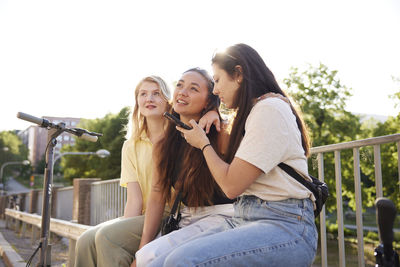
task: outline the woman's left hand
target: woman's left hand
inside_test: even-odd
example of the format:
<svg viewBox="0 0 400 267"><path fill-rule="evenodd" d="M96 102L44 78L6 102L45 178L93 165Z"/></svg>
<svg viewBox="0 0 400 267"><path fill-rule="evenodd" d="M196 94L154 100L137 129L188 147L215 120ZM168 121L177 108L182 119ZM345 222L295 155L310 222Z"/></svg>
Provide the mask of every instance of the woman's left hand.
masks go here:
<svg viewBox="0 0 400 267"><path fill-rule="evenodd" d="M189 130L184 129L176 125L176 129L180 131L184 136L185 140L191 145L194 147L201 149L207 144L211 143L210 142L203 129L192 119L189 122L193 129Z"/></svg>
<svg viewBox="0 0 400 267"><path fill-rule="evenodd" d="M215 110L210 110L212 111L208 111L199 121L198 125L203 129L205 129L206 133L208 134L212 125L214 124L218 133L220 130L220 123L221 125L219 113Z"/></svg>

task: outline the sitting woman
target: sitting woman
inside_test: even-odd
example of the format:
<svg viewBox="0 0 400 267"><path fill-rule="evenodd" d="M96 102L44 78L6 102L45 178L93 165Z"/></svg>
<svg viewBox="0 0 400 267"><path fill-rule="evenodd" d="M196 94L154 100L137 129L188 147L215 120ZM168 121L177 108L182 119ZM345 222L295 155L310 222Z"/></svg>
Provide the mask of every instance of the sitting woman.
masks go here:
<svg viewBox="0 0 400 267"><path fill-rule="evenodd" d="M155 258L169 252L171 245L198 234L213 226L220 224L223 219L231 217L233 213L232 201L226 197L213 179L201 151L187 144L180 132L176 130L175 124L171 123L167 126L165 138L154 146L153 155L154 163L152 189L149 198L140 247L147 245L141 252L141 261L136 263L140 266L144 266ZM173 112L182 122L187 123L191 120L198 120L208 111L217 109L219 105L219 98L212 94L213 86L213 81L206 71L196 68L185 71L176 86L173 98ZM166 201L170 202L174 200L178 194L177 192L181 192L184 205L182 212L181 229L161 237L150 243L156 236ZM219 135L213 126L208 135L211 144L220 156L223 157L227 142L227 135L223 130ZM196 228L191 228L189 232L185 230L187 226L202 219L202 223Z"/></svg>
<svg viewBox="0 0 400 267"><path fill-rule="evenodd" d="M127 200L124 211L124 216L98 225L88 230L79 237L76 245L75 256L75 266L79 267L102 266L130 266L139 245L143 227L145 209L151 186L152 168L152 155L153 145L163 138L166 126L166 121L162 114L171 108L169 101L171 93L164 80L156 76L149 76L142 79L135 88L135 104L127 131L127 139L122 146L121 175L120 185L127 188ZM208 129L213 122L219 126L219 117L217 112L211 111L201 118L200 123Z"/></svg>
<svg viewBox="0 0 400 267"><path fill-rule="evenodd" d="M179 128L188 143L202 151L208 166L215 180L228 197L236 200L234 204L234 217L221 221L219 225L195 236L181 241L168 255L164 255L146 266L310 266L315 256L318 237L314 221L314 195L277 165L282 162L290 166L306 179L311 180L308 175L307 160L309 153L309 146L306 129L301 118L290 102L286 102L276 97L259 98L270 92L285 96L271 72L257 52L248 45L239 44L229 47L226 51L216 53L212 60L215 83L214 94L218 95L228 108L233 108L237 110L231 131L228 158L222 158L210 143L210 140L194 120L190 121L191 130Z"/></svg>

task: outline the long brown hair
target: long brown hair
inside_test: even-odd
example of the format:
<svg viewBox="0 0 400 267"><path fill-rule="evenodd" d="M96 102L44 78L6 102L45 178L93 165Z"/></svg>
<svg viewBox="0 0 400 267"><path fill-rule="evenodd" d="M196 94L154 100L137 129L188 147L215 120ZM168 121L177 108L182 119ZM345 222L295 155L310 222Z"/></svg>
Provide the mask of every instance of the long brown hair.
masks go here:
<svg viewBox="0 0 400 267"><path fill-rule="evenodd" d="M227 162L231 162L233 159L243 137L246 120L254 104L254 99L269 92L280 94L286 97L286 94L281 90L274 76L256 50L245 44L236 44L228 48L224 51L215 53L212 59L212 64L216 64L222 69L226 71L231 78L235 78L239 74L237 66L241 66L243 79L236 96L233 105L236 109L236 116L232 128L227 155ZM290 102L289 104L296 118L297 125L301 133L302 145L306 156L308 157L310 152L310 147L308 135L304 122L296 109Z"/></svg>
<svg viewBox="0 0 400 267"><path fill-rule="evenodd" d="M171 187L182 191L185 204L190 207L196 207L209 205L213 205L213 198L217 195L223 196L222 191L214 180L207 166L201 150L195 148L188 144L176 129L174 124L169 123L166 129L165 136L156 146L156 152L159 160L156 162L160 179L161 190L167 201L171 201ZM183 72L197 72L207 81L208 93L208 99L207 104L201 113L201 116L211 110L217 110L219 105L219 98L212 94L213 86L213 81L206 71L198 68L194 68ZM214 126L208 135L211 144L217 152L217 132ZM180 116L171 108L172 114L178 117Z"/></svg>

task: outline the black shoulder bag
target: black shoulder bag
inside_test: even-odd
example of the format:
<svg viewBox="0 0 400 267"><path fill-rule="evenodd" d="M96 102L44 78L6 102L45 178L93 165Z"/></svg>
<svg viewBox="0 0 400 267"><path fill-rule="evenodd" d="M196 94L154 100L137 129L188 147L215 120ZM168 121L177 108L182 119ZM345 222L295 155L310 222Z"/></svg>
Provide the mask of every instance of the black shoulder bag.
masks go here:
<svg viewBox="0 0 400 267"><path fill-rule="evenodd" d="M179 223L181 219L180 207L181 203L181 199L182 195L181 191L179 191L176 197L172 208L170 212L169 216L163 219L161 225L161 235L165 235L171 232L179 229Z"/></svg>
<svg viewBox="0 0 400 267"><path fill-rule="evenodd" d="M309 175L312 180L312 182L309 181L305 179L299 174L290 166L282 162L277 165L288 174L312 192L315 197L316 200L315 205L316 203L316 208L314 211L314 215L316 219L318 216L322 209L322 208L326 201L329 196L329 192L328 187L325 183L314 177L310 175Z"/></svg>

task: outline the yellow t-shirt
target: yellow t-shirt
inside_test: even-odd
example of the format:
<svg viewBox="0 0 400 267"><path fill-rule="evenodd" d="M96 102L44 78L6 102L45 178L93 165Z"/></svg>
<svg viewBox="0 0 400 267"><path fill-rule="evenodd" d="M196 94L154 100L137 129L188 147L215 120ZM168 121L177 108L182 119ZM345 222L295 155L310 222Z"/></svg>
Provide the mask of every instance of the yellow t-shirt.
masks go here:
<svg viewBox="0 0 400 267"><path fill-rule="evenodd" d="M148 138L144 135L142 135L139 140L134 140L130 139L125 141L122 148L121 169L121 173L120 186L127 187L127 183L132 182L138 182L142 192L143 202L143 208L142 213L144 213L146 207L147 199L150 193L151 188L152 170L152 144Z"/></svg>

